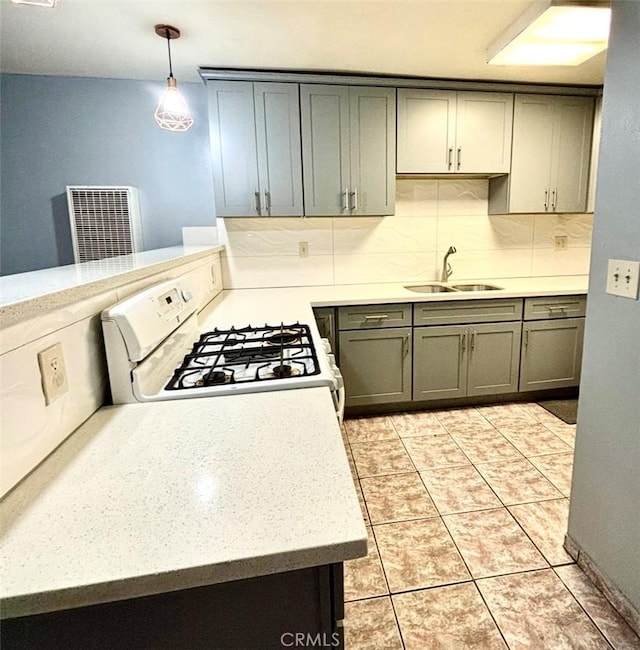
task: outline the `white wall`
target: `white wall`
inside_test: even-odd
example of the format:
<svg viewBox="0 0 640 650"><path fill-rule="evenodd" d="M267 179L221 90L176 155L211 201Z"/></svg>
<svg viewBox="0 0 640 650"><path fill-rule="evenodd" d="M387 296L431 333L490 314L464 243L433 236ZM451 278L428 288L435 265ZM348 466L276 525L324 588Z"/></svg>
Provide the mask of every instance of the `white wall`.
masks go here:
<svg viewBox="0 0 640 650"><path fill-rule="evenodd" d="M487 198L488 180L463 180L399 179L397 183L395 216L382 217L284 218L218 218L219 241L227 246L222 260L226 287L236 288L320 285L434 280L438 278L444 253L451 244L459 250L450 260L454 271L453 280L500 277L516 277L588 274L593 215L536 215L488 216ZM553 235L568 235L568 249L557 251L553 249ZM309 256L300 258L298 252L301 240L309 243Z"/></svg>

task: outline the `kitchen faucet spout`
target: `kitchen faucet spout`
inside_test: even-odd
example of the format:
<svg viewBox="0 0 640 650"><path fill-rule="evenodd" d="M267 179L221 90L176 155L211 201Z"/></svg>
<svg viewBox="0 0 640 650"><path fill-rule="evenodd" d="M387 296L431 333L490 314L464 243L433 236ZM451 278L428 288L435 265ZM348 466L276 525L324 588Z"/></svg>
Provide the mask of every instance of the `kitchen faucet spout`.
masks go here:
<svg viewBox="0 0 640 650"><path fill-rule="evenodd" d="M450 246L446 253L444 257L441 275L441 282L447 282L449 278L453 273L452 268L448 261L449 256L457 252L456 248L454 246Z"/></svg>

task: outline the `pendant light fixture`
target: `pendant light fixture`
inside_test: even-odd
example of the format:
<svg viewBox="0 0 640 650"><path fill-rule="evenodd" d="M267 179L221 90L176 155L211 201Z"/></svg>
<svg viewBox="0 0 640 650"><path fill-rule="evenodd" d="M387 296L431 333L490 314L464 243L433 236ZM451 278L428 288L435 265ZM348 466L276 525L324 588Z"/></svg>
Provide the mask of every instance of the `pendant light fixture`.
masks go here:
<svg viewBox="0 0 640 650"><path fill-rule="evenodd" d="M178 91L176 79L173 75L170 45L170 40L180 38L180 30L170 25L159 24L155 26L155 33L159 36L167 39L169 66L169 76L167 80L167 88L163 94L154 113L154 117L157 123L161 128L176 132L187 131L192 125L194 121L190 113L186 102L182 94Z"/></svg>

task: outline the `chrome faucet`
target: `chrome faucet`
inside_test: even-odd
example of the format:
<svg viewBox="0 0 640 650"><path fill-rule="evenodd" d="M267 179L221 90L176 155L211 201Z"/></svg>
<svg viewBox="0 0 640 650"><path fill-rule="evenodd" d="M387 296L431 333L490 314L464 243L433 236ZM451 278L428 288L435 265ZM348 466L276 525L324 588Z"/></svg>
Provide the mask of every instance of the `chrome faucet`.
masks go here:
<svg viewBox="0 0 640 650"><path fill-rule="evenodd" d="M448 261L449 256L457 252L456 247L450 246L446 253L444 257L442 270L441 277L441 282L447 282L449 278L452 274L452 268Z"/></svg>

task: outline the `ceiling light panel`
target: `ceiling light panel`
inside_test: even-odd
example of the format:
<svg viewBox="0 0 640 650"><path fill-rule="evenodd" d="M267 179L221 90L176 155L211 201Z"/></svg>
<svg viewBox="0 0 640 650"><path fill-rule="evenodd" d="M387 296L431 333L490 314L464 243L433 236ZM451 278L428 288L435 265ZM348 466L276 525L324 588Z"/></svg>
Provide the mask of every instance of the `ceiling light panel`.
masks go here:
<svg viewBox="0 0 640 650"><path fill-rule="evenodd" d="M35 6L50 8L55 7L57 0L10 0L15 4Z"/></svg>
<svg viewBox="0 0 640 650"><path fill-rule="evenodd" d="M566 5L548 1L537 3L517 21L487 50L489 63L497 65L578 65L607 48L610 19L610 8L605 6L570 4Z"/></svg>

